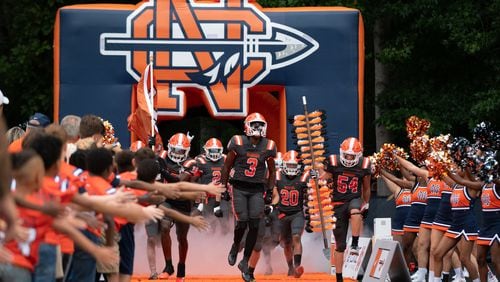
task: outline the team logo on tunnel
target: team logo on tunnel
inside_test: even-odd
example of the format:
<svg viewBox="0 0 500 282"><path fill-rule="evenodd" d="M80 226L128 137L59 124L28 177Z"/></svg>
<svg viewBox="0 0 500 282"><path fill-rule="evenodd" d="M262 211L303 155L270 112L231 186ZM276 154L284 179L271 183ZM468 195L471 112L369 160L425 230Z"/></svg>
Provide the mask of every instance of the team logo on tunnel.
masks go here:
<svg viewBox="0 0 500 282"><path fill-rule="evenodd" d="M154 58L155 75L160 86L157 102L158 115L183 116L185 112L185 99L182 87L194 87L202 89L213 116L246 116L248 108L247 89L257 84L273 70L288 66L305 58L317 50L319 45L313 38L293 28L273 22L262 12L246 0L223 0L218 3L198 3L192 0L152 0L142 4L126 18L126 33L102 33L100 40L100 51L102 55L124 56L126 60L126 71L138 81L150 57Z"/></svg>

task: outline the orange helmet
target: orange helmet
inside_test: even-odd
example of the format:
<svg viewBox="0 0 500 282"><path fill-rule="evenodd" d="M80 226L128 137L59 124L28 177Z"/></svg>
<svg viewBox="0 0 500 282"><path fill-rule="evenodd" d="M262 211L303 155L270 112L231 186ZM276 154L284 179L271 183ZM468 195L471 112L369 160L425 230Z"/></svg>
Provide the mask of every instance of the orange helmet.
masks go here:
<svg viewBox="0 0 500 282"><path fill-rule="evenodd" d="M168 151L168 157L173 161L177 163L178 163L182 162L187 159L190 149L190 142L192 138L189 138L186 134L180 133L176 133L169 139L167 151Z"/></svg>
<svg viewBox="0 0 500 282"><path fill-rule="evenodd" d="M203 147L205 154L206 158L214 162L215 162L222 158L223 147L221 141L216 138L211 138L209 139L208 139Z"/></svg>
<svg viewBox="0 0 500 282"><path fill-rule="evenodd" d="M132 143L130 147L130 151L135 152L144 147L145 147L145 145L141 140L137 140Z"/></svg>
<svg viewBox="0 0 500 282"><path fill-rule="evenodd" d="M340 148L340 162L346 167L352 167L358 164L359 160L362 156L363 150L361 143L357 139L353 137L348 137L350 138L347 138L341 143Z"/></svg>
<svg viewBox="0 0 500 282"><path fill-rule="evenodd" d="M298 174L300 171L300 166L299 161L298 154L295 150L291 150L284 154L282 164L282 169L285 174L290 176L294 176Z"/></svg>
<svg viewBox="0 0 500 282"><path fill-rule="evenodd" d="M275 165L276 169L280 169L282 168L283 158L282 154L281 152L277 152L276 155L275 159L274 157Z"/></svg>
<svg viewBox="0 0 500 282"><path fill-rule="evenodd" d="M245 119L244 122L244 131L247 136L259 136L264 137L266 136L267 124L266 120L265 120L264 116L257 112L249 114Z"/></svg>

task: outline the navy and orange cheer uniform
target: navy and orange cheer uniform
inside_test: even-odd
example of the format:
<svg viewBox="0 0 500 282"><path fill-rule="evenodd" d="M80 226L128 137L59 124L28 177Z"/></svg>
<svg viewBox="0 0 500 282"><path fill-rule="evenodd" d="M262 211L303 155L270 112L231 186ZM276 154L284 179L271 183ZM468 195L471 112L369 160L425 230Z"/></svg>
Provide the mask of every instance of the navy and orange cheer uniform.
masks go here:
<svg viewBox="0 0 500 282"><path fill-rule="evenodd" d="M481 197L483 223L481 227L479 232L479 236L477 242L478 245L492 245L495 241L500 244L500 188L493 183L483 185Z"/></svg>
<svg viewBox="0 0 500 282"><path fill-rule="evenodd" d="M434 219L432 228L437 230L446 231L450 227L452 220L452 215L451 208L450 199L453 189L443 182L443 189L441 195L441 199L438 210L436 214Z"/></svg>
<svg viewBox="0 0 500 282"><path fill-rule="evenodd" d="M417 182L412 192L411 197L411 208L404 222L403 228L404 232L408 232L417 233L419 232L420 225L427 205L427 187L421 185Z"/></svg>
<svg viewBox="0 0 500 282"><path fill-rule="evenodd" d="M411 202L412 194L410 189L401 189L395 198L396 210L391 223L392 227L392 235L403 235L404 231L403 230L403 226L406 218L411 208Z"/></svg>
<svg viewBox="0 0 500 282"><path fill-rule="evenodd" d="M476 240L478 235L477 231L478 229L473 211L473 208L475 200L470 194L468 188L464 186L455 184L450 198L450 202L452 211L452 222L445 234L447 237L454 238L458 238L463 235L467 241L472 241Z"/></svg>
<svg viewBox="0 0 500 282"><path fill-rule="evenodd" d="M440 204L441 198L441 194L444 189L444 182L433 178L431 178L427 184L427 205L420 226L424 228L431 229Z"/></svg>

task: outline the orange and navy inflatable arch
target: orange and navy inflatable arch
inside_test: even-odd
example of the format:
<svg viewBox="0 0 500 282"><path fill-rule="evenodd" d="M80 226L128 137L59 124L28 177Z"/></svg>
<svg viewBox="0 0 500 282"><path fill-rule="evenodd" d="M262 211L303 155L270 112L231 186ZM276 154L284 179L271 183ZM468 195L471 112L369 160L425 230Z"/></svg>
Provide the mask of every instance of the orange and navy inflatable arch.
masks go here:
<svg viewBox="0 0 500 282"><path fill-rule="evenodd" d="M94 113L111 121L121 141L125 143L129 134L126 121L134 106L135 86L145 67L152 58L158 83L158 95L156 105L160 120L179 119L184 116L188 107L203 105L215 119L243 119L248 112L259 111L265 115L269 123L269 137L277 141L280 152L294 147L287 116L303 113L302 96L307 96L309 109L324 109L327 113L327 135L330 145L337 146L346 136L355 136L363 140L364 29L361 15L358 10L340 7L316 7L263 9L250 0L210 1L178 0L149 0L133 5L99 4L66 6L57 12L54 41L54 119L58 120L65 115Z"/></svg>

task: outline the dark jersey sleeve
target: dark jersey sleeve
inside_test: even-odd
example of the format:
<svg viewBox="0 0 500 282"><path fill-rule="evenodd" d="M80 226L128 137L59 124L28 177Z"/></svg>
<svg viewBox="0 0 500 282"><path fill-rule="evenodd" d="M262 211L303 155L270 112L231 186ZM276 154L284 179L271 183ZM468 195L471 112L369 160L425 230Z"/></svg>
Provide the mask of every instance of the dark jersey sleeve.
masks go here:
<svg viewBox="0 0 500 282"><path fill-rule="evenodd" d="M238 135L234 135L230 140L228 143L227 148L228 152L233 151L237 152L237 146L239 146L239 137Z"/></svg>

